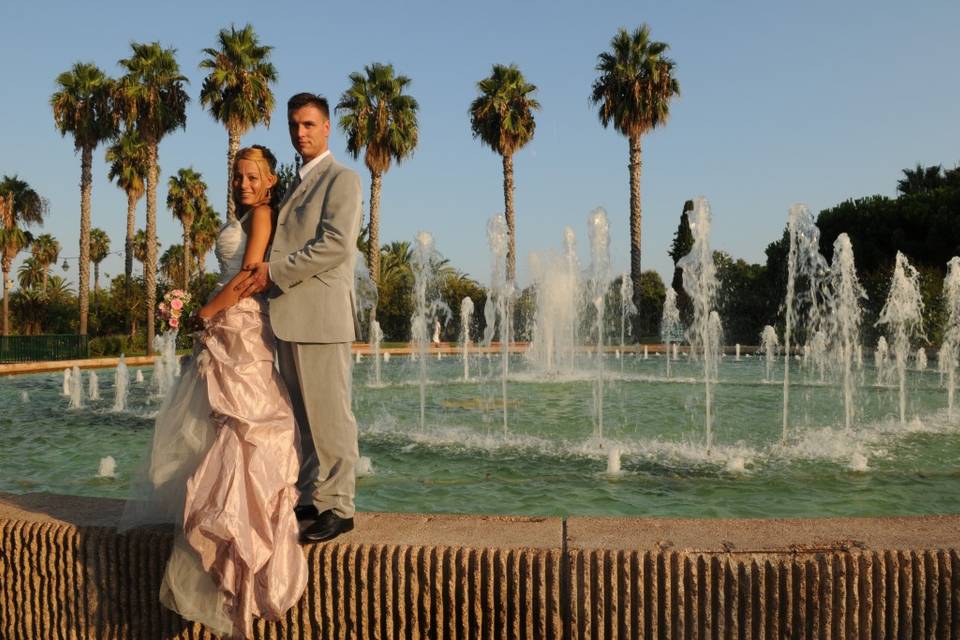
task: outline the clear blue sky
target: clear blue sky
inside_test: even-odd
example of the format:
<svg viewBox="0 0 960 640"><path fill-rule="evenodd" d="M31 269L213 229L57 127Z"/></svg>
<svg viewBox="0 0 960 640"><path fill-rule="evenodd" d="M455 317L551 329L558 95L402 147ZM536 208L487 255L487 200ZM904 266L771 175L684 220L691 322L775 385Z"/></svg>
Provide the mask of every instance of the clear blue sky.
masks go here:
<svg viewBox="0 0 960 640"><path fill-rule="evenodd" d="M324 93L334 102L345 88L347 75L373 61L388 62L413 80L410 91L420 102L420 144L413 158L385 175L381 219L382 241L410 239L421 228L433 232L438 250L484 284L490 278L485 221L503 208L500 158L471 138L466 109L493 63L515 63L539 89L536 138L516 156L517 247L520 284L528 284L528 253L561 245L563 227L574 227L583 264L589 260L585 221L592 207L605 206L611 219L613 268L625 270L629 258L627 141L612 130L603 130L587 100L597 57L620 25L631 29L647 21L655 39L669 43L682 91L667 126L645 137L642 188L644 265L669 278L673 266L666 254L684 200L702 194L710 200L714 215L714 247L751 261L762 261L765 246L780 235L789 205L800 200L816 211L846 199L877 193L892 195L901 169L919 163L952 166L960 160L960 4L946 1L798 2L440 2L294 3L118 2L32 2L13 0L0 6L3 99L0 103L0 174L18 174L50 201L50 215L43 229L60 239L66 256L78 256L80 163L70 140L58 136L48 104L56 76L77 61L93 61L111 75L120 75L116 60L129 56L131 41L156 41L175 48L192 97L186 129L170 135L160 145L159 232L163 247L179 241L180 227L165 207L166 178L183 166L202 172L216 208L224 211L226 133L199 105L201 48L215 46L219 28L250 21L264 43L275 47L278 106L271 129L253 129L242 142L268 144L283 162L292 160L282 106L288 96L303 89ZM112 236L112 250L123 250L125 194L107 181L102 147L95 152L92 222ZM330 137L335 156L360 171L368 193L369 174L346 154L342 133ZM122 271L122 258L111 255L101 269L112 276ZM140 201L138 227L144 226L145 202ZM67 276L76 277L76 261Z"/></svg>

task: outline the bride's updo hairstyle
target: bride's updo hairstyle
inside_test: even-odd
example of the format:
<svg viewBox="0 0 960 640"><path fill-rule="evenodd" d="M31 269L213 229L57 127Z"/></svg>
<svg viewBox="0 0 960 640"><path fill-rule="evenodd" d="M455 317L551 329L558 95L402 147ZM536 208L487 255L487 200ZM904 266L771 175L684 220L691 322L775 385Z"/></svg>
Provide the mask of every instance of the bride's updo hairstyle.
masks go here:
<svg viewBox="0 0 960 640"><path fill-rule="evenodd" d="M268 187L266 191L256 204L268 203L275 215L282 195L277 188L276 159L272 152L266 147L259 145L252 146L240 149L235 156L233 170L235 176L239 161L246 160L254 162L258 167L263 184L268 184L273 178L274 186ZM238 208L242 206L234 193L234 198Z"/></svg>

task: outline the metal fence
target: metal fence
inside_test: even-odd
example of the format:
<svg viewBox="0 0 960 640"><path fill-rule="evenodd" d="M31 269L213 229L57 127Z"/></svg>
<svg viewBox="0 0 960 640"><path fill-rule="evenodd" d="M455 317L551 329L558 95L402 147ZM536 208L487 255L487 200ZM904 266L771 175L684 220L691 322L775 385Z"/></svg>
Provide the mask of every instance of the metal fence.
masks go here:
<svg viewBox="0 0 960 640"><path fill-rule="evenodd" d="M68 335L10 336L0 336L0 363L77 359L87 358L89 354L88 336L68 334Z"/></svg>

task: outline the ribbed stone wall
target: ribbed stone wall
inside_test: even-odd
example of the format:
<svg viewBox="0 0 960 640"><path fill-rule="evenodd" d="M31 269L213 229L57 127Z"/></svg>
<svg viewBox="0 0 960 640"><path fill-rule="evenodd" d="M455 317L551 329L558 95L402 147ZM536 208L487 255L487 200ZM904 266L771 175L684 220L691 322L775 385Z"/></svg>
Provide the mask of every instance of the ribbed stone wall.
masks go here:
<svg viewBox="0 0 960 640"><path fill-rule="evenodd" d="M960 517L754 521L479 517L359 514L357 529L332 543L304 547L311 573L304 599L281 621L257 623L257 638L549 638L831 638L960 638ZM1 639L68 638L214 638L198 625L187 623L158 604L157 594L172 538L168 529L143 529L119 536L107 523L114 522L120 505L114 501L39 495L0 496L0 635Z"/></svg>
<svg viewBox="0 0 960 640"><path fill-rule="evenodd" d="M676 552L632 552L597 550L572 553L571 634L572 638L838 638L960 638L960 563L956 551L880 552L842 551L833 553L728 555Z"/></svg>

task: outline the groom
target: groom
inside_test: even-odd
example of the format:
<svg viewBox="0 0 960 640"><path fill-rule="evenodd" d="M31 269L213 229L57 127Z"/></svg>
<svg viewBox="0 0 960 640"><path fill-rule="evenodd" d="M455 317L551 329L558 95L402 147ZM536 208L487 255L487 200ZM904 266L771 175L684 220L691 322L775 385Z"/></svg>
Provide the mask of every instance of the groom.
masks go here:
<svg viewBox="0 0 960 640"><path fill-rule="evenodd" d="M249 277L237 286L243 297L267 290L270 319L277 341L279 369L289 393L300 432L301 460L300 481L301 503L296 509L298 519L314 521L301 532L301 542L317 542L331 539L353 528L356 462L358 458L357 426L351 407L352 366L351 344L359 335L353 290L356 243L361 222L361 188L358 174L334 161L327 146L331 125L328 101L322 96L301 92L288 100L287 111L290 139L303 164L280 204L269 261L247 266Z"/></svg>

